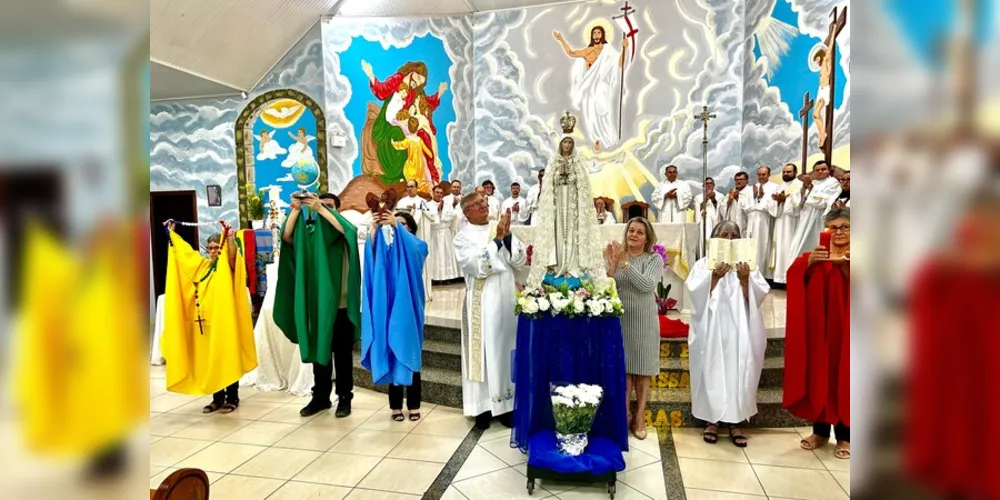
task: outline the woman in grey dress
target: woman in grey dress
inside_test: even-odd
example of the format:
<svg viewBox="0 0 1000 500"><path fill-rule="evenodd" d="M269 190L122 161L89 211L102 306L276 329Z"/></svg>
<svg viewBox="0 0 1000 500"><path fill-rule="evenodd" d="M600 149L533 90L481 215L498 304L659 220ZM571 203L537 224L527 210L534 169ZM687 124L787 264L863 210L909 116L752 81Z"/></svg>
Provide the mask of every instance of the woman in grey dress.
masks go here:
<svg viewBox="0 0 1000 500"><path fill-rule="evenodd" d="M604 249L607 262L608 276L615 279L618 292L623 304L622 330L626 360L626 401L633 433L639 439L645 439L646 433L644 414L651 384L651 376L659 374L659 331L658 312L654 294L657 284L661 281L664 267L661 257L650 250L656 241L656 236L649 221L641 217L629 219L622 243L612 242ZM631 396L634 387L637 401L635 413L631 412Z"/></svg>

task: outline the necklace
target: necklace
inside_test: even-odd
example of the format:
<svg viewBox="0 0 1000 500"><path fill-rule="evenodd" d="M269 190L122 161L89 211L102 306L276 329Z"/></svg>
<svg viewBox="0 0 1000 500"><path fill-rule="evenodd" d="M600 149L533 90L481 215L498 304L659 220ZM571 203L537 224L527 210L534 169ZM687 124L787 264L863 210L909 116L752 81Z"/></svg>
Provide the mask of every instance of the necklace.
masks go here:
<svg viewBox="0 0 1000 500"><path fill-rule="evenodd" d="M197 319L195 321L198 325L200 334L205 335L204 326L205 320L202 315L200 305L201 298L200 289L201 284L205 282L205 290L210 285L211 279L217 269L219 259L216 258L212 260L205 273L201 278L196 279L197 273L193 276L188 277L189 282L192 282L194 286L194 295Z"/></svg>

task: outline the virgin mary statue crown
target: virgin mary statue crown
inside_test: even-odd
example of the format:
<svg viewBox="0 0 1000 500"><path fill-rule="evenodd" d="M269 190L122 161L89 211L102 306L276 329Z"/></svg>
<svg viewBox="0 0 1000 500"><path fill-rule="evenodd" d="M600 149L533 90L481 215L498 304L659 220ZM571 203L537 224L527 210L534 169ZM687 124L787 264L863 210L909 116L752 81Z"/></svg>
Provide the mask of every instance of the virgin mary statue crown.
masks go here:
<svg viewBox="0 0 1000 500"><path fill-rule="evenodd" d="M571 115L569 111L566 111L566 114L560 119L560 123L562 130L564 134L572 134L574 130L577 123L577 119Z"/></svg>

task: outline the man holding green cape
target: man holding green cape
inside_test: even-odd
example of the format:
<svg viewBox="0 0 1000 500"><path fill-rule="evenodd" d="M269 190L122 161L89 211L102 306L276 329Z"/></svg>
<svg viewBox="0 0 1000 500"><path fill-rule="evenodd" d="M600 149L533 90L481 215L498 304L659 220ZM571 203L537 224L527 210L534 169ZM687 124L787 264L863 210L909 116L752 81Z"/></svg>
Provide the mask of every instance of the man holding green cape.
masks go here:
<svg viewBox="0 0 1000 500"><path fill-rule="evenodd" d="M337 418L350 416L353 385L353 345L361 336L360 306L361 280L356 227L338 213L340 202L335 195L328 193L318 197L314 195L303 199L294 199L283 230L283 247L280 252L274 309L274 321L292 343L298 344L302 361L313 364L315 383L311 402L299 412L301 416L308 417L331 408L333 368L336 368ZM302 204L316 212L315 220L301 217Z"/></svg>

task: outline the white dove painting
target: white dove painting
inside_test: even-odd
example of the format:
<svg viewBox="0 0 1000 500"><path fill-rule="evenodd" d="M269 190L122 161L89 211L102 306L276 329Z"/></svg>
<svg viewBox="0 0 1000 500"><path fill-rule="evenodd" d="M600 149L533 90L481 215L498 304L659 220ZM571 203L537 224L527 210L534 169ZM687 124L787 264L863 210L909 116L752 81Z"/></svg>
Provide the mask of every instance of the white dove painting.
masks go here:
<svg viewBox="0 0 1000 500"><path fill-rule="evenodd" d="M284 154L288 151L278 143L273 137L273 131L264 129L260 131L259 135L255 134L254 136L258 141L258 153L256 156L257 161L270 160L276 160L280 154Z"/></svg>
<svg viewBox="0 0 1000 500"><path fill-rule="evenodd" d="M302 107L302 105L297 103L289 106L284 106L278 105L269 107L263 111L264 113L280 120L288 118L296 114Z"/></svg>

